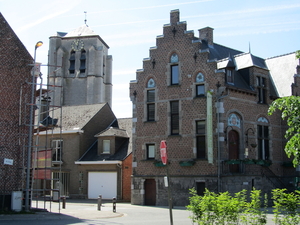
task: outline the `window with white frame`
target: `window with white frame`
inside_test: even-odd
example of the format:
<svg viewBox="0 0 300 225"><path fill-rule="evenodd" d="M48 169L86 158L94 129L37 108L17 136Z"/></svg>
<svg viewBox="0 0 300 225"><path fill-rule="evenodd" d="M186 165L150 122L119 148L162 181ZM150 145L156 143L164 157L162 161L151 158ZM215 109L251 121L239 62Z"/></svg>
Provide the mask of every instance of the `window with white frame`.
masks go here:
<svg viewBox="0 0 300 225"><path fill-rule="evenodd" d="M108 154L110 153L110 140L103 140L103 153Z"/></svg>
<svg viewBox="0 0 300 225"><path fill-rule="evenodd" d="M154 159L155 157L155 145L153 144L148 144L146 145L147 155L147 159Z"/></svg>
<svg viewBox="0 0 300 225"><path fill-rule="evenodd" d="M62 154L63 144L63 140L59 139L55 140L52 140L52 161L58 162L62 161Z"/></svg>

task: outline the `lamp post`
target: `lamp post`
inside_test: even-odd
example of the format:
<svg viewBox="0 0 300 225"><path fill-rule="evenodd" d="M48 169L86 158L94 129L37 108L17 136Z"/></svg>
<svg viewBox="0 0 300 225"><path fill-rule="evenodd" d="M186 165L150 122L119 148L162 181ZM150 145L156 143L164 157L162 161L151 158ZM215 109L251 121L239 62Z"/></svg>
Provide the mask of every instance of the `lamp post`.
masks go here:
<svg viewBox="0 0 300 225"><path fill-rule="evenodd" d="M35 80L36 60L36 52L37 48L43 45L43 43L44 42L40 41L36 43L34 53L33 67L32 74L31 100L30 107L30 111L29 130L28 143L27 162L27 171L26 175L25 204L25 211L29 211L30 207L29 195L30 187L30 178L31 158L32 139L33 133L33 125L34 127L33 120L34 108L35 98L34 94L35 90Z"/></svg>

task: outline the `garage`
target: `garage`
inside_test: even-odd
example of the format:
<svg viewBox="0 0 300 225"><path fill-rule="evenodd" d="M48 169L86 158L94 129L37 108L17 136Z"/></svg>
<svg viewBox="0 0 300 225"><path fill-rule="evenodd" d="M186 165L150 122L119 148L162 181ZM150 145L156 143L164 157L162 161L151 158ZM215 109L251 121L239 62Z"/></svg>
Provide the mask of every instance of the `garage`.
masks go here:
<svg viewBox="0 0 300 225"><path fill-rule="evenodd" d="M115 197L117 197L117 172L89 172L88 175L88 198L91 199L97 199L99 195L102 195L103 200L104 199L111 199Z"/></svg>

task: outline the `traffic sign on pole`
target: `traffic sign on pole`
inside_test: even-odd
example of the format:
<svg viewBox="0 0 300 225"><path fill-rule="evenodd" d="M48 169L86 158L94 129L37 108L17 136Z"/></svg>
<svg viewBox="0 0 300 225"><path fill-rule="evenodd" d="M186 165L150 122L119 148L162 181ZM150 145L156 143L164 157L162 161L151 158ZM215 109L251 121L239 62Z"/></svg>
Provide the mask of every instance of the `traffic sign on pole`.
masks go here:
<svg viewBox="0 0 300 225"><path fill-rule="evenodd" d="M162 163L165 165L167 164L167 148L166 141L164 140L162 140L160 144L160 150Z"/></svg>

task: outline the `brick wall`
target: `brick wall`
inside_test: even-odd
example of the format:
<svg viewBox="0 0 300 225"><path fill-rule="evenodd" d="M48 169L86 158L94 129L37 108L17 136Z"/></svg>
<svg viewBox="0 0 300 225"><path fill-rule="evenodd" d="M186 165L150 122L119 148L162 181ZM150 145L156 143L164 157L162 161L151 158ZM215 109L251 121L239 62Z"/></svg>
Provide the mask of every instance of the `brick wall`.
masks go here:
<svg viewBox="0 0 300 225"><path fill-rule="evenodd" d="M26 153L27 151L28 141L29 127L24 125L29 123L29 107L31 92L31 85L27 83L31 81L31 70L32 58L22 43L11 28L1 13L0 14L0 50L1 54L0 69L0 97L1 101L0 108L0 174L0 194L11 194L11 191L21 190L24 186L24 166L26 165L27 157ZM13 165L3 165L4 158L13 159Z"/></svg>
<svg viewBox="0 0 300 225"><path fill-rule="evenodd" d="M163 177L166 173L165 167L155 166L155 162L160 160L160 152L159 145L161 140L166 140L172 189L174 190L173 199L174 204L182 205L187 203L190 188L195 187L197 182L204 181L207 188L213 191L228 191L238 191L246 186L251 188L253 176L261 176L261 166L255 165L251 167L240 166L240 174L232 174L220 165L221 174L219 174L217 157L219 149L221 162L229 159L228 143L223 140L227 137L223 130L218 134L216 129L218 116L214 105L220 96L217 84L225 91L220 99L224 107L224 112L220 113L220 122L224 124L224 130L228 125L228 118L233 112L241 119L241 125L231 127L239 135L238 158L243 159L246 147L251 148L246 145L246 132L250 127L255 132L248 135L249 143L257 144L257 126L259 117L267 118L270 136L270 158L273 162L269 169L277 176L287 176L291 180L295 172L291 170L289 174L285 174L286 170L280 165L285 158L283 152L282 127L279 113L268 117L268 106L272 100L268 97L271 90L269 79L270 75L267 69L253 66L248 68L249 76L249 84L253 89L245 89L230 87L225 82L225 72L217 72L217 62L209 58L210 54L205 43L213 45L213 29L208 27L200 30L200 40L194 36L193 32L185 30L187 26L185 22L179 22L179 10L171 11L170 24L164 25L163 30L163 35L157 37L155 47L151 48L149 58L143 61L143 70L138 71L136 75L136 81L130 83L130 95L133 105L133 131L133 161L137 167L133 167L132 190L132 204L145 204L145 190L144 183L146 179L155 179L156 185L156 205L167 205L167 199L163 197L166 191L162 184ZM195 97L196 75L201 72L204 76L205 91L212 91L213 99L212 120L213 128L213 163L209 163L207 159L196 159L196 134L195 120L207 120L207 97ZM155 83L155 121L146 122L147 104L147 83L151 77ZM179 122L180 130L179 135L170 135L170 104L172 100L179 100ZM171 86L170 81L171 74L170 67L170 57L175 53L179 56L179 84ZM267 104L258 104L258 99L256 79L257 75L266 78ZM147 160L146 147L147 142L156 145L155 160ZM263 182L254 182L254 186L267 192L271 185L262 185ZM253 147L249 152L249 157L258 158L258 151ZM185 167L180 165L180 161L194 161L194 165ZM243 170L250 177L240 176ZM225 138L218 143L218 136ZM260 177L261 181L268 182L266 178ZM221 181L220 175L228 177Z"/></svg>

